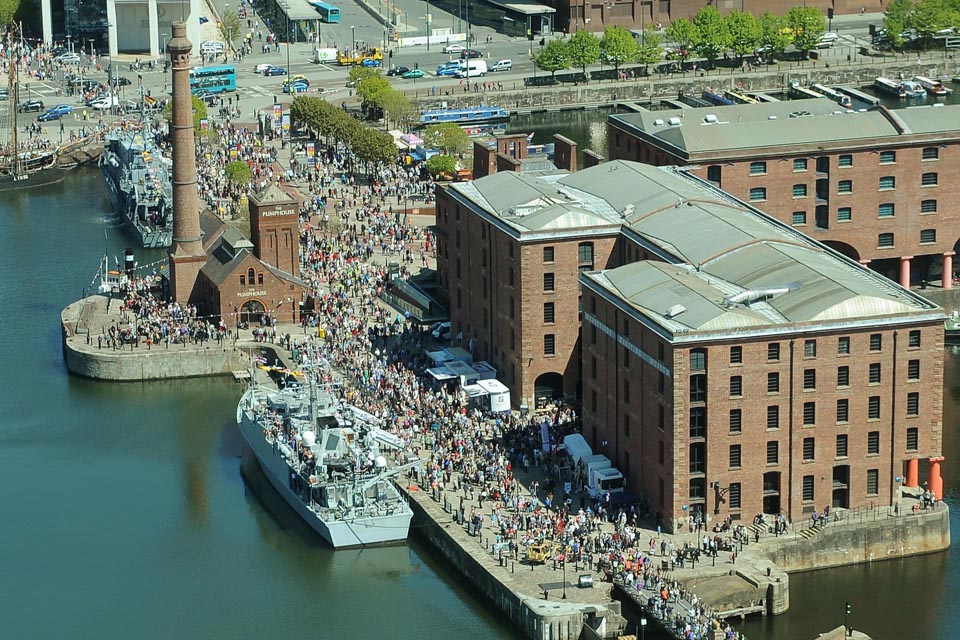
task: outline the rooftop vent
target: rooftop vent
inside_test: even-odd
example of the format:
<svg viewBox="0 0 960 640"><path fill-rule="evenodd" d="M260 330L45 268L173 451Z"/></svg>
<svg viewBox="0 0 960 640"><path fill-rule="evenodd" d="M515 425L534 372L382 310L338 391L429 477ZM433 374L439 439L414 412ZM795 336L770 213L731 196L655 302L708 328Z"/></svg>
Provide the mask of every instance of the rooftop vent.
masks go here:
<svg viewBox="0 0 960 640"><path fill-rule="evenodd" d="M622 217L626 218L634 213L635 209L635 205L631 203L625 206L622 212Z"/></svg>
<svg viewBox="0 0 960 640"><path fill-rule="evenodd" d="M668 122L670 126L680 126L681 124L681 120L679 117L673 116L668 119Z"/></svg>
<svg viewBox="0 0 960 640"><path fill-rule="evenodd" d="M768 120L776 120L777 118L777 116L775 115L769 115L768 118Z"/></svg>
<svg viewBox="0 0 960 640"><path fill-rule="evenodd" d="M660 118L658 118L653 121L654 126L663 126L664 124L664 120Z"/></svg>
<svg viewBox="0 0 960 640"><path fill-rule="evenodd" d="M789 114L789 117L794 118L807 117L812 116L812 113L808 111L794 111Z"/></svg>
<svg viewBox="0 0 960 640"><path fill-rule="evenodd" d="M675 304L668 308L664 314L667 319L671 319L685 312L686 308L680 304Z"/></svg>
<svg viewBox="0 0 960 640"><path fill-rule="evenodd" d="M762 289L747 290L725 297L723 303L727 306L732 306L738 304L750 305L755 302L762 302L779 295L787 293L794 287L788 286L773 287Z"/></svg>
<svg viewBox="0 0 960 640"><path fill-rule="evenodd" d="M714 114L708 114L703 117L704 122L707 123L714 123L718 122L717 116Z"/></svg>

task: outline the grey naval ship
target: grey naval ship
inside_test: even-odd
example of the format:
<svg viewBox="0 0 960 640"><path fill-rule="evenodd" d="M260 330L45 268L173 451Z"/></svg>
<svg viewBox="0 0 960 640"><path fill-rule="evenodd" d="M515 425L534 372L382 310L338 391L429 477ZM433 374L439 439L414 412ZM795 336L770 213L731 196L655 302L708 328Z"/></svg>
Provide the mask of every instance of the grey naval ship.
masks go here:
<svg viewBox="0 0 960 640"><path fill-rule="evenodd" d="M334 548L362 547L404 542L408 534L412 511L407 501L394 483L393 478L420 461L404 457L402 439L374 425L377 418L357 408L340 404L329 390L316 384L310 372L305 372L307 383L275 390L254 381L238 403L236 419L242 436L252 450L267 479L298 515ZM396 454L401 463L390 466L385 455Z"/></svg>
<svg viewBox="0 0 960 640"><path fill-rule="evenodd" d="M107 187L113 209L124 220L124 225L144 248L163 248L171 245L173 228L173 205L171 176L172 162L163 156L148 125L143 123L107 135L104 149L100 157L99 165Z"/></svg>

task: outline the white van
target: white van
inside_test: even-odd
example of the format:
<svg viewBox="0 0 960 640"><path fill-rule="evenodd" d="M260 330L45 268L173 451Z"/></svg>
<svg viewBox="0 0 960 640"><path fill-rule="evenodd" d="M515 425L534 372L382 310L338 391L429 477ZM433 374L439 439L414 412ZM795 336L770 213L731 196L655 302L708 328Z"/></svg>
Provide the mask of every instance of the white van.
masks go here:
<svg viewBox="0 0 960 640"><path fill-rule="evenodd" d="M460 68L455 75L460 78L471 78L485 75L488 71L486 61L479 59L469 59L461 62Z"/></svg>
<svg viewBox="0 0 960 640"><path fill-rule="evenodd" d="M200 49L202 54L222 54L225 50L225 46L223 42L212 40L202 42Z"/></svg>
<svg viewBox="0 0 960 640"><path fill-rule="evenodd" d="M499 60L490 67L490 72L507 71L512 70L512 60L508 59Z"/></svg>

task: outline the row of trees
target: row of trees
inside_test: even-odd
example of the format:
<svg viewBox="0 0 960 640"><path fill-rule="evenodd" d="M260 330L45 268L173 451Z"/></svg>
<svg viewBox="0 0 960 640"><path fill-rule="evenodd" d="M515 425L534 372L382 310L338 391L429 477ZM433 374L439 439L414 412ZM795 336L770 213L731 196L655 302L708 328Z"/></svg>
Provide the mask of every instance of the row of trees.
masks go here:
<svg viewBox="0 0 960 640"><path fill-rule="evenodd" d="M416 120L419 112L417 108L403 92L394 88L378 69L365 67L357 65L350 69L349 76L362 103L362 107L367 116L376 119L382 116L386 121L387 127L392 122L399 128L404 129L409 128Z"/></svg>
<svg viewBox="0 0 960 640"><path fill-rule="evenodd" d="M692 19L678 18L666 30L666 34L676 43L677 49L672 56L683 60L693 53L711 63L730 50L740 58L761 48L773 56L779 55L792 44L799 52L813 49L826 31L826 19L818 8L810 7L794 7L784 16L778 17L768 12L758 17L748 12L734 11L724 17L712 6L705 6ZM639 63L645 66L660 61L664 53L660 37L656 32L646 31L638 37L623 27L606 27L601 38L587 31L578 31L568 39L551 41L532 57L538 69L552 73L570 68L581 69L586 77L586 67L601 61L612 66L617 70L624 64ZM960 2L960 0L919 0L923 2ZM893 0L898 3L912 0Z"/></svg>
<svg viewBox="0 0 960 640"><path fill-rule="evenodd" d="M306 129L322 137L330 137L347 145L359 160L370 163L393 162L396 158L397 150L392 137L387 133L368 127L345 111L318 97L297 96L292 102L290 111L292 123L299 129Z"/></svg>
<svg viewBox="0 0 960 640"><path fill-rule="evenodd" d="M910 41L919 41L925 45L930 43L935 36L949 29L960 31L960 0L892 0L885 13L883 24L885 41L895 48L901 48Z"/></svg>

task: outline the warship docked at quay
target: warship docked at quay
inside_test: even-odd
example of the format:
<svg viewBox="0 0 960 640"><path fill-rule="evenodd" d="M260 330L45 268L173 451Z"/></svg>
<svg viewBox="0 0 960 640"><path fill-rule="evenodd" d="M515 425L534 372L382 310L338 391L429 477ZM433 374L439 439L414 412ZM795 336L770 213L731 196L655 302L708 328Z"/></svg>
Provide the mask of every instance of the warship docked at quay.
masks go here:
<svg viewBox="0 0 960 640"><path fill-rule="evenodd" d="M376 426L377 418L358 408L339 403L330 390L317 384L313 372L304 372L306 382L275 389L256 381L257 374L239 402L236 417L239 429L270 483L299 516L335 549L400 543L406 540L413 512L392 479L420 461L404 457L402 439ZM388 464L387 455L397 454L402 463L394 465Z"/></svg>
<svg viewBox="0 0 960 640"><path fill-rule="evenodd" d="M163 156L148 122L143 122L108 134L99 160L99 164L114 211L122 218L126 228L144 248L162 248L171 246L173 230L173 204L171 175L172 161Z"/></svg>

